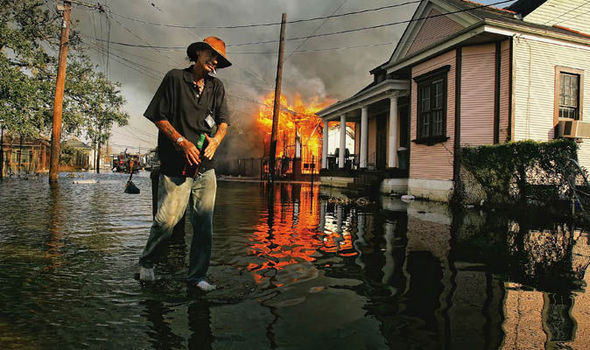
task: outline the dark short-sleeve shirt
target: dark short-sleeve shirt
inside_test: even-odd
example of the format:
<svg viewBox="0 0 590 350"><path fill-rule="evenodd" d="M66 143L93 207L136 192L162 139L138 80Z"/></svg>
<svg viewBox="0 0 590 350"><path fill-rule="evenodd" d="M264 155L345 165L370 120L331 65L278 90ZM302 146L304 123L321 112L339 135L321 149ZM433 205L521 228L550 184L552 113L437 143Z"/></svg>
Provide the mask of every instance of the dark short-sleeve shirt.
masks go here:
<svg viewBox="0 0 590 350"><path fill-rule="evenodd" d="M185 138L196 145L201 133L206 133L211 136L218 125L222 123L229 124L229 115L224 86L220 79L207 75L202 93L198 95L198 91L193 82L192 67L184 69L173 69L166 74L148 107L144 113L144 116L154 122L167 119L175 129ZM161 163L161 173L171 176L180 176L187 163L183 152L176 149L174 143L160 130L158 137L158 152ZM209 114L215 121L215 125L211 126L207 123L206 119ZM210 161L206 168L210 168L214 165Z"/></svg>

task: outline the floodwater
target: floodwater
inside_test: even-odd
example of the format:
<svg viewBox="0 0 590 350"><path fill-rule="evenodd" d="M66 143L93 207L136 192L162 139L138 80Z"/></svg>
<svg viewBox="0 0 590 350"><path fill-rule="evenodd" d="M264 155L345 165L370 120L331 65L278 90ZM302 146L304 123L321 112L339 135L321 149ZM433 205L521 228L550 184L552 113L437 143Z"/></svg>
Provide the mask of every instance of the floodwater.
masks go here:
<svg viewBox="0 0 590 350"><path fill-rule="evenodd" d="M160 280L152 284L141 284L134 276L151 221L151 193L148 173L133 176L142 193L138 195L123 194L126 176L119 174L80 174L73 178L63 173L58 188L50 188L44 176L0 181L0 348L121 349L495 349L590 348L590 294L587 289L590 254L587 231L566 220L533 213L520 217L475 211L453 216L445 206L417 201L409 204L385 196L375 203L346 203L337 192L298 184L277 184L273 191L258 183L218 181L213 253L210 277L220 288L206 295L186 287L183 279L186 272L186 242L190 242L190 223L186 235L175 235L157 270Z"/></svg>

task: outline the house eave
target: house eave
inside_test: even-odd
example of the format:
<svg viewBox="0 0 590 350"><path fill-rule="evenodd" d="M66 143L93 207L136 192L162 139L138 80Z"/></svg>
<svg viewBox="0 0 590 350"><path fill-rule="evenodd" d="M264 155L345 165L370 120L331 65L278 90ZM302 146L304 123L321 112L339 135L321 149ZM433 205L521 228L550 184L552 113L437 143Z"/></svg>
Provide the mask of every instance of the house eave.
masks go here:
<svg viewBox="0 0 590 350"><path fill-rule="evenodd" d="M409 91L410 83L408 80L398 80L388 79L366 90L360 92L344 100L338 102L318 112L317 115L324 120L329 120L337 118L341 115L360 108L364 105L367 105L392 95L397 90L399 95Z"/></svg>
<svg viewBox="0 0 590 350"><path fill-rule="evenodd" d="M461 46L461 44L469 43L470 40L482 34L495 35L499 37L508 37L520 35L531 35L566 42L590 46L590 39L581 35L577 35L553 31L548 29L531 27L530 25L524 25L492 19L485 19L478 23L455 34L443 42L427 47L413 55L396 62L386 64L381 67L389 73L395 72L406 67L414 65L455 47Z"/></svg>

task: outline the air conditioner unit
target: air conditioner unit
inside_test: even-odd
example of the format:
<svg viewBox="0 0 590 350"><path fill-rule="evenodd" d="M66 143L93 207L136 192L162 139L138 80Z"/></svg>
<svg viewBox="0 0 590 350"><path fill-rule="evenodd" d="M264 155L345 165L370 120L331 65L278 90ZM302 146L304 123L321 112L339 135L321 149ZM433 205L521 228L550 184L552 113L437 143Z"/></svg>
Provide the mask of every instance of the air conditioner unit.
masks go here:
<svg viewBox="0 0 590 350"><path fill-rule="evenodd" d="M590 138L590 123L574 120L560 120L557 126L558 133L558 137L565 138Z"/></svg>

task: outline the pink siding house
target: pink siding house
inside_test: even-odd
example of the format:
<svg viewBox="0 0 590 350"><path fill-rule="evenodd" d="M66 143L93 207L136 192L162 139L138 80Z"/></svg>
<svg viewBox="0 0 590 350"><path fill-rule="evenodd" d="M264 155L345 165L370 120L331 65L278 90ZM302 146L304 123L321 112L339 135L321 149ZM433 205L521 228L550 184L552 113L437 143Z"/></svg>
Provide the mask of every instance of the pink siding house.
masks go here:
<svg viewBox="0 0 590 350"><path fill-rule="evenodd" d="M448 201L461 170L460 159L456 156L461 147L495 144L528 139L543 141L560 136L578 137L581 144L579 158L590 166L590 143L582 139L590 135L565 135L559 132L559 125L568 122L583 124L584 109L590 108L590 104L584 104L584 72L590 68L590 35L584 33L584 26L590 23L590 13L583 11L583 0L520 0L505 9L492 7L465 0L423 0L419 5L389 60L371 71L375 81L356 94L319 112L326 125L331 121L356 123L355 146L350 155L340 152L337 156L327 154L328 140L325 134L321 175L322 185L335 186L376 185L385 194L409 194L426 199ZM558 14L569 12L577 19L574 25ZM578 21L580 15L588 17L586 21ZM331 157L337 157L336 161L326 162ZM346 147L340 137L341 149Z"/></svg>

